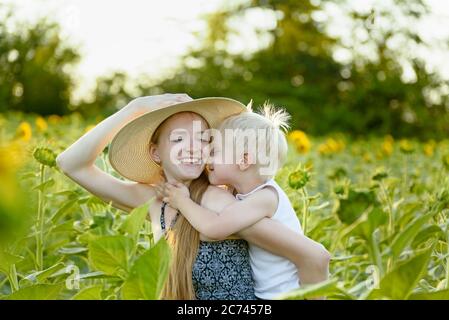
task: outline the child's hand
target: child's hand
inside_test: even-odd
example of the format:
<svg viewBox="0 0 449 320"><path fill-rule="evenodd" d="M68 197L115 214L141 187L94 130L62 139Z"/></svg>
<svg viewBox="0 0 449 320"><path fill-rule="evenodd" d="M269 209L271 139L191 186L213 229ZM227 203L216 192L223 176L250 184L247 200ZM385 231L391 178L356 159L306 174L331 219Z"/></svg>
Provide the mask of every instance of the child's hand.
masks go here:
<svg viewBox="0 0 449 320"><path fill-rule="evenodd" d="M171 207L175 209L179 209L180 203L183 199L188 198L190 198L190 194L189 189L183 184L178 182L176 183L166 183L164 187L164 194L163 201L168 203Z"/></svg>
<svg viewBox="0 0 449 320"><path fill-rule="evenodd" d="M165 194L165 186L166 182L161 182L159 183L154 185L154 187L156 194L157 199L162 200L164 198Z"/></svg>

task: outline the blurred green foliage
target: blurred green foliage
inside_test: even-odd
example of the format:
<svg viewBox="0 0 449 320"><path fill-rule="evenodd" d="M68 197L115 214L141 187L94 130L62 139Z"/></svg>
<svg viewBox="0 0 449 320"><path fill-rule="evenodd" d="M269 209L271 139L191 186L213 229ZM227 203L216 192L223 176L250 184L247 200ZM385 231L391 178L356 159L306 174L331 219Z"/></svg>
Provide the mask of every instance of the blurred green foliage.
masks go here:
<svg viewBox="0 0 449 320"><path fill-rule="evenodd" d="M357 136L369 133L419 137L424 139L445 137L449 132L449 101L445 93L449 87L448 81L427 70L425 64L413 51L428 46L414 26L430 12L422 0L393 0L390 7L380 6L370 11L357 11L349 0L337 0L330 2L315 0L296 1L288 0L247 0L224 4L223 9L205 16L208 26L206 34L198 34L198 46L190 50L182 59L181 67L174 71L172 75L159 82L150 76L135 80L130 80L126 74L118 72L98 78L92 96L75 104L69 105L69 96L74 78L68 70L79 57L76 49L67 47L59 37L57 25L42 22L35 26L22 26L18 32L8 33L6 19L0 25L0 110L13 109L47 114L51 113L62 114L74 109L86 116L108 116L136 96L172 92L186 92L194 98L209 96L229 96L247 104L252 98L257 106L267 100L286 108L293 116L292 126L315 135L320 135L332 132L344 132ZM229 50L229 44L241 35L245 29L254 29L247 18L252 14L262 12L269 20L270 12L275 21L270 28L255 27L257 42L263 44L258 51L238 53ZM331 32L325 8L330 3L339 7L354 27L343 37ZM338 52L343 52L350 57L342 60L336 57Z"/></svg>
<svg viewBox="0 0 449 320"><path fill-rule="evenodd" d="M64 114L69 112L70 96L73 85L73 76L69 74L70 66L77 62L80 56L74 48L66 45L60 36L60 30L57 24L42 20L33 25L20 23L14 20L13 12L5 6L0 6L0 111L13 110L38 113L43 115L56 114Z"/></svg>
<svg viewBox="0 0 449 320"><path fill-rule="evenodd" d="M367 34L363 44L370 45L374 60L358 54L354 46L345 47L345 43L340 39L331 37L325 32L326 22L314 18L314 14L321 12L325 2L313 1L282 1L252 0L209 16L209 34L203 47L188 54L185 58L184 68L175 76L161 83L162 91L185 91L196 97L219 95L232 96L247 103L252 97L258 105L267 99L278 105L285 107L293 116L293 126L314 134L325 134L331 131L343 131L356 135L374 132L380 134L390 133L395 136L441 137L449 133L448 101L446 96L435 102L427 98L424 92L434 90L447 83L434 74L427 73L423 62L409 53L408 67L412 68L415 78L408 81L403 80L403 54L388 44L400 38L404 43L399 50L406 50L415 46L427 46L412 28L399 27L395 22L399 11L402 18L407 19L411 25L428 12L422 0L394 1L397 10L373 12L361 14L346 6L347 13L353 20L358 30L352 30L353 43L357 43L356 34L362 33ZM230 54L223 46L237 30L233 30L228 27L231 20L261 8L274 11L277 17L276 28L266 31L272 38L270 45L250 56ZM348 49L353 57L351 61L344 63L336 62L333 56L335 49ZM388 22L387 27L376 27L375 19L381 19ZM199 67L188 66L193 57ZM343 5L348 1L334 1Z"/></svg>

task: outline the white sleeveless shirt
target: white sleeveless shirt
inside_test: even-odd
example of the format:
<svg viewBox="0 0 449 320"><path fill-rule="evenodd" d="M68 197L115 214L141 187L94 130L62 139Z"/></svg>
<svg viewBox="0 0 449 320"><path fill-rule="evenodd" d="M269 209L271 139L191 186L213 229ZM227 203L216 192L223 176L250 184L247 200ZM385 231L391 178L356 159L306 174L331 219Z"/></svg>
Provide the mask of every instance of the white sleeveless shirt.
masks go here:
<svg viewBox="0 0 449 320"><path fill-rule="evenodd" d="M276 255L257 246L249 243L249 252L251 268L252 268L255 285L255 293L258 298L265 299L273 299L283 293L299 288L299 278L297 272L297 268L294 263L286 258ZM279 185L272 179L271 179L246 194L236 194L236 199L241 200L253 193L267 186L273 187L276 191L278 195L278 205L277 209L271 218L280 222L294 231L302 234L303 232L299 221L288 197Z"/></svg>

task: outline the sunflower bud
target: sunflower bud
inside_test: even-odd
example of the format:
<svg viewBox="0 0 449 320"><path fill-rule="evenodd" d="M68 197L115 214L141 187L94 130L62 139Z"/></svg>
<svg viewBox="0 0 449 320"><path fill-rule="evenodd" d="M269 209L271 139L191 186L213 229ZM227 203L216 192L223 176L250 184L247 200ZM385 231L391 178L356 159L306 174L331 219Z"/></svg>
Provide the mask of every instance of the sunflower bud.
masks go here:
<svg viewBox="0 0 449 320"><path fill-rule="evenodd" d="M288 179L289 186L293 189L297 190L300 189L304 188L309 181L310 180L310 176L309 169L307 168L300 168L296 170L289 174Z"/></svg>
<svg viewBox="0 0 449 320"><path fill-rule="evenodd" d="M373 176L372 175L372 180L379 181L380 181L388 177L388 174L384 168L377 168L375 172Z"/></svg>
<svg viewBox="0 0 449 320"><path fill-rule="evenodd" d="M40 148L36 148L33 153L33 157L40 163L46 166L52 167L56 166L56 155L52 150L47 148L42 147Z"/></svg>

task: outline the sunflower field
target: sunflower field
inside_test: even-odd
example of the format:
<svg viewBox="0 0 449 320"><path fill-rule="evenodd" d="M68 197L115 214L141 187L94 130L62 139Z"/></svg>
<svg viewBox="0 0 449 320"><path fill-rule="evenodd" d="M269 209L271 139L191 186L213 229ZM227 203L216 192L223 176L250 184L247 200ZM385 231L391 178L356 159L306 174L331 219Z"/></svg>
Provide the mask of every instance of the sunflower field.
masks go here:
<svg viewBox="0 0 449 320"><path fill-rule="evenodd" d="M284 294L280 299L304 299L319 296L335 299L449 299L449 140L427 141L396 139L389 135L382 137L351 138L339 133L323 137L311 137L301 130L288 133L290 148L288 160L275 178L290 197L306 235L323 244L332 254L329 281ZM87 120L77 113L62 117L53 115L45 117L8 113L0 116L0 299L158 299L170 264L170 251L165 241L153 242L150 222L145 218L149 202L127 214L97 198L66 177L56 166L55 157L102 119ZM99 168L115 175L107 161L107 148L95 163Z"/></svg>

